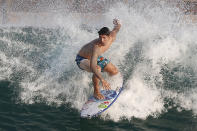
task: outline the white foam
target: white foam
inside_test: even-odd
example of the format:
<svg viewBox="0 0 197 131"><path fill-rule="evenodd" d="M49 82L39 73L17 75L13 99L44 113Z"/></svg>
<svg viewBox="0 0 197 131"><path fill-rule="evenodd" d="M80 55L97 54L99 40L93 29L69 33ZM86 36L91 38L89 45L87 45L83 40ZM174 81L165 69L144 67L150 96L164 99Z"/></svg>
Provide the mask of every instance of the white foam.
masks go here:
<svg viewBox="0 0 197 131"><path fill-rule="evenodd" d="M117 102L112 105L111 110L109 110L105 113L109 114L112 119L116 121L120 119L122 117L126 116L126 118L130 119L131 117L135 117L139 118L144 119L150 115L156 116L162 112L164 103L159 90L154 86L147 85L140 77L136 71L134 76L129 80L125 86L123 91L117 100Z"/></svg>

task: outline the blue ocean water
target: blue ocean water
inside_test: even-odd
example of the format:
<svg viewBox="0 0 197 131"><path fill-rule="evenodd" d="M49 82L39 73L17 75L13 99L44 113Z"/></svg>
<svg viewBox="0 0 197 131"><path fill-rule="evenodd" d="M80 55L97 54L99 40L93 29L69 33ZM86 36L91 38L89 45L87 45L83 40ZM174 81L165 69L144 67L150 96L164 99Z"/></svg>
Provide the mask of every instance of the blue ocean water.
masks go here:
<svg viewBox="0 0 197 131"><path fill-rule="evenodd" d="M101 13L73 13L58 15L56 13L52 15L54 25L48 24L35 24L29 25L24 21L19 24L1 25L0 30L0 130L6 131L23 130L64 130L68 131L77 130L91 130L106 131L110 130L119 131L129 130L138 131L144 130L151 131L193 131L197 130L197 79L197 70L196 66L197 50L197 28L196 23L192 23L174 3L168 3L161 1L153 1L131 1L130 3L118 2L114 2ZM116 40L108 51L104 54L113 64L117 66L125 82L124 89L116 103L104 113L98 117L90 119L84 119L80 118L80 110L93 91L91 79L91 74L80 70L76 65L74 59L79 49L85 44L93 39L98 37L97 32L100 27L107 26L113 29L112 18L117 18L121 20L122 26ZM112 86L118 84L120 78L110 78L104 73L104 77L110 82ZM24 16L31 20L33 17Z"/></svg>

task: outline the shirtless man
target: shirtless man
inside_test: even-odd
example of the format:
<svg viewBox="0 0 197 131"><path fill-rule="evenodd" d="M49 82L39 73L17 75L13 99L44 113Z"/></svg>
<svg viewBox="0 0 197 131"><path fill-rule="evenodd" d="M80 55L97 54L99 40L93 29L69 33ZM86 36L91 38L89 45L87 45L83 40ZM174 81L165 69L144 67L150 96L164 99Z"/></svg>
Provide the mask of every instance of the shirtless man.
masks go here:
<svg viewBox="0 0 197 131"><path fill-rule="evenodd" d="M96 97L98 99L104 99L104 97L100 92L99 82L101 81L102 85L104 89L109 90L110 88L110 84L105 80L103 78L101 74L101 72L106 72L111 76L118 74L118 70L110 61L105 58L101 56L111 45L114 40L115 40L117 32L118 32L121 26L120 22L116 19L113 20L114 27L112 31L111 31L106 27L104 27L98 32L99 36L100 37L88 43L82 47L78 53L78 54L75 61L80 69L88 71L93 73L92 82L93 80L94 90L94 97Z"/></svg>

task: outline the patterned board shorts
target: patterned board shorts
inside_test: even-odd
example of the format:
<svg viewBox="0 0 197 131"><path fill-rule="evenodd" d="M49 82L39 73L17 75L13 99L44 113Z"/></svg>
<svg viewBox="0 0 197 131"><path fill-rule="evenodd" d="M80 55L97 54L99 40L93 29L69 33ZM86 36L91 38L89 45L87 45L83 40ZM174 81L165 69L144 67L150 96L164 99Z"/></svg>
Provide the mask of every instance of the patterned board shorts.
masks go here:
<svg viewBox="0 0 197 131"><path fill-rule="evenodd" d="M105 67L110 61L102 56L99 56L97 59L97 65L101 67L101 72L103 72ZM79 55L77 55L75 60L77 64L80 69L85 70L80 67L80 62L85 59L88 59L86 58L85 58Z"/></svg>

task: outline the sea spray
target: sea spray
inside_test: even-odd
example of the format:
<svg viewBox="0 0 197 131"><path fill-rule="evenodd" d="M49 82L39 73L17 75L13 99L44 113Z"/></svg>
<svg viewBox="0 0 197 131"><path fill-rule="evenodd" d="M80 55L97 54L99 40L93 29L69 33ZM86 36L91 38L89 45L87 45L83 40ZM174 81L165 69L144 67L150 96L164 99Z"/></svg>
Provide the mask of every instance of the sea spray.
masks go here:
<svg viewBox="0 0 197 131"><path fill-rule="evenodd" d="M196 66L196 49L197 45L196 41L197 31L195 23L189 23L184 18L183 12L173 3L169 3L162 1L142 1L133 1L129 3L115 2L102 13L86 13L93 19L89 22L84 19L84 14L78 14L71 12L67 15L61 13L50 15L50 18L57 20L52 23L39 24L32 22L29 26L25 24L20 23L20 27L16 25L10 25L7 27L1 27L0 50L1 79L6 78L19 83L20 89L18 96L19 101L24 104L45 103L52 106L57 106L68 103L74 108L80 111L83 104L93 92L92 84L91 80L92 74L86 72L79 69L74 61L79 49L88 42L98 37L97 30L104 26L109 26L112 30L113 26L113 18L117 18L121 20L122 26L112 47L104 54L119 70L125 82L123 91L117 101L112 107L103 114L103 119L107 115L112 119L117 121L123 117L129 119L133 117L145 119L149 116L157 117L164 112L166 112L172 107L166 105L173 101L173 105L178 111L185 110L192 110L195 116L197 113L196 105L197 101L196 96L196 77L197 73ZM114 84L113 80L105 74L105 78ZM116 77L118 84L120 84L120 78Z"/></svg>

